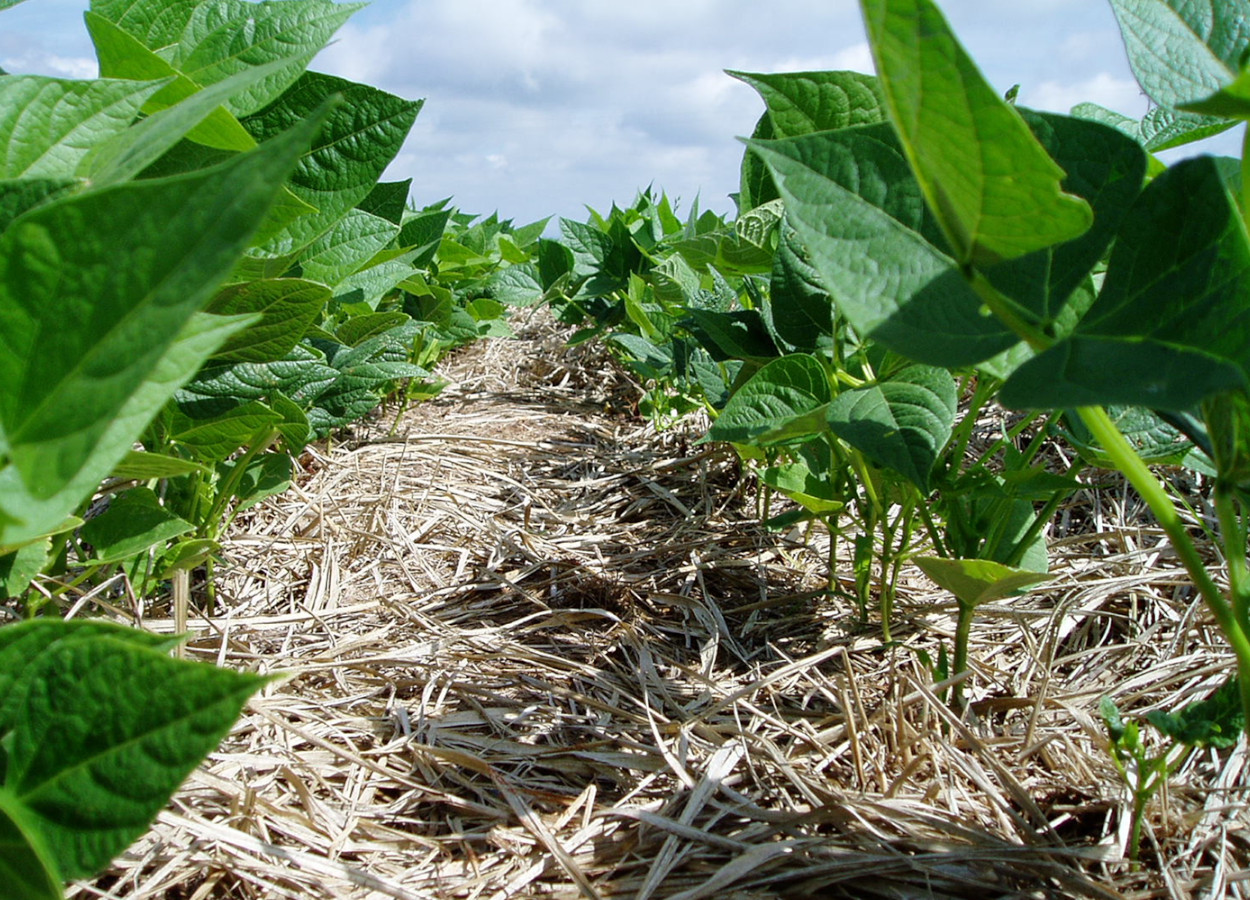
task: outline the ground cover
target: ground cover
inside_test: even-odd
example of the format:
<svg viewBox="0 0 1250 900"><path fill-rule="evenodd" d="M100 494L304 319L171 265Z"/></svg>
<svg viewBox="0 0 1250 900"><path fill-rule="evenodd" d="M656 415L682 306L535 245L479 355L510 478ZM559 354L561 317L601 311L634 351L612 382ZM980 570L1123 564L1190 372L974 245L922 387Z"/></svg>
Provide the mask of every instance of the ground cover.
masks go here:
<svg viewBox="0 0 1250 900"><path fill-rule="evenodd" d="M961 719L938 696L920 654L951 638L957 611L950 597L912 571L899 593L895 647L859 627L854 600L826 595L826 535L762 529L754 485L730 453L692 444L689 430L658 431L631 412L638 388L596 345L565 349L568 333L537 314L514 340L473 346L439 370L452 383L438 399L407 412L392 436L387 417L307 456L297 487L240 516L224 540L218 615L192 618L192 656L279 675L143 838L95 883L70 887L71 897L385 897L997 897L1236 896L1245 859L1245 751L1192 757L1149 810L1142 868L1124 862L1131 800L1112 764L1097 706L1105 695L1134 713L1207 692L1225 677L1229 656L1196 608L1183 571L1134 496L1110 474L1066 505L1049 534L1055 579L1044 587L985 607L971 654L978 684ZM174 629L167 606L150 606L141 623L158 634ZM837 577L853 585L852 559L840 559Z"/></svg>
<svg viewBox="0 0 1250 900"><path fill-rule="evenodd" d="M1235 161L1198 157L1167 168L1152 154L1248 119L1238 21L1168 0L1114 0L1135 72L1158 107L1138 123L1083 104L1067 116L1023 110L988 86L930 0L862 0L878 73L731 73L757 88L766 108L746 149L737 220L676 208L651 192L587 221L525 224L408 203L408 182L378 183L422 104L303 68L354 7L322 0L95 3L87 19L105 78L0 77L0 591L8 624L0 636L0 876L22 900L78 893L190 896L277 894L700 896L731 889L753 896L1223 895L1240 889L1244 723L1250 715L1250 578L1244 510L1250 502L1250 375L1244 298L1250 286L1245 180ZM159 817L159 827L94 885L84 884ZM477 345L435 372L448 352L520 329L525 341ZM230 731L230 737L164 813L167 798ZM1179 49L1163 59L1151 49L1166 32Z"/></svg>

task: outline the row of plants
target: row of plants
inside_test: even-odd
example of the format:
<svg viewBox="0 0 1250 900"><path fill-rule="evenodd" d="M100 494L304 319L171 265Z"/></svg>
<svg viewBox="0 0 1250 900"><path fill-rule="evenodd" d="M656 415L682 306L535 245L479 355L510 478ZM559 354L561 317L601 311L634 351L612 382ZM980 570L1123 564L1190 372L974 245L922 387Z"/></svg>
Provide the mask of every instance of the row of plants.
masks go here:
<svg viewBox="0 0 1250 900"><path fill-rule="evenodd" d="M992 90L931 0L861 0L878 76L849 72L729 73L756 88L766 108L744 153L736 223L695 215L681 224L664 199L642 194L633 207L562 228L577 278L558 287L553 303L607 342L650 389L644 409L662 422L697 407L714 417L706 440L730 443L766 487L795 501L773 524L819 521L830 533L830 591L853 597L865 622L874 611L888 644L896 586L904 563L913 563L957 601L958 621L951 651L925 661L962 709L976 609L1049 579L1044 529L1090 467L1119 470L1149 505L1234 654L1237 672L1215 699L1149 721L1179 747L1232 745L1250 717L1250 584L1245 517L1250 468L1250 335L1246 331L1250 276L1243 160L1197 156L1166 167L1156 153L1212 136L1250 118L1250 82L1239 23L1250 17L1250 2L1235 0L1200 11L1179 0L1112 0L1134 72L1155 105L1140 122L1088 103L1065 115L1030 111ZM1183 466L1209 477L1219 525L1212 537L1228 573L1228 588L1217 586L1162 477L1149 466ZM1131 854L1135 857L1143 807L1181 751L1150 757L1136 730L1108 700L1102 707L1111 750L1137 797ZM1014 411L998 435L973 437L984 413L998 407ZM844 588L834 568L840 542L849 543L854 583ZM1061 468L1047 463L1042 450L1057 438L1077 450Z"/></svg>
<svg viewBox="0 0 1250 900"><path fill-rule="evenodd" d="M545 221L524 227L462 214L445 202L410 208L410 182L380 182L417 118L422 103L306 69L309 62L359 5L312 0L255 3L238 0L94 0L84 18L98 55L100 78L83 80L0 73L0 591L27 620L0 628L0 875L9 897L59 898L62 880L91 876L140 834L193 767L217 744L265 678L170 657L174 639L96 621L62 621L63 610L84 593L124 583L141 598L173 595L175 617L185 622L189 571L209 569L204 606L212 607L211 568L223 531L238 513L290 485L305 446L365 416L387 395L403 402L432 396L442 387L430 369L446 352L482 337L508 334L506 305L536 301L508 271L534 259Z"/></svg>
<svg viewBox="0 0 1250 900"><path fill-rule="evenodd" d="M794 501L772 524L818 523L830 532L830 591L848 594L890 642L894 594L904 563L914 563L958 600L955 643L929 664L961 708L976 607L1046 580L1045 527L1087 466L1119 468L1152 507L1238 660L1237 702L1152 721L1186 745L1231 741L1250 707L1250 587L1245 559L1247 348L1242 326L1248 253L1240 162L1202 157L1165 168L1154 153L1213 134L1248 116L1237 26L1249 0L1224 4L1210 22L1178 0L1113 0L1137 77L1157 105L1140 123L1086 104L1066 116L1024 110L991 90L930 0L862 0L878 73L733 74L758 90L766 108L747 146L734 222L696 209L679 219L667 197L644 191L631 206L547 229L461 215L446 203L409 209L407 183L378 183L415 120L421 104L305 69L310 59L358 6L326 0L95 1L86 16L102 77L88 82L4 74L0 87L0 594L22 597L32 620L0 630L0 869L22 897L58 897L60 880L92 874L139 833L189 770L217 742L263 679L169 658L170 642L137 631L37 614L118 574L146 596L211 563L231 517L289 484L303 447L371 411L383 395L418 400L439 390L430 367L453 346L507 332L507 309L548 301L581 339L602 338L649 388L640 410L662 424L703 408L715 419L706 439L732 444L768 489ZM1230 590L1218 589L1151 463L1186 464L1211 476ZM1141 799L1157 788L1159 767L1112 705L1103 707L1114 747ZM982 413L998 405L1021 411L990 441L974 434ZM1056 471L1041 456L1055 434L1077 447L1076 463ZM855 565L845 588L833 565L844 542Z"/></svg>

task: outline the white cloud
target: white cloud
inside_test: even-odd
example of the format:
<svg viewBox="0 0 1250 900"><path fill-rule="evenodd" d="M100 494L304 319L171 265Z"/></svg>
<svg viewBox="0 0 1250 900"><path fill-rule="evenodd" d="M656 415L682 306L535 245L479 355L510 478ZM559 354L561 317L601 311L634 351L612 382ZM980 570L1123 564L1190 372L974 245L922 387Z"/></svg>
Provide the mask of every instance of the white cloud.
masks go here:
<svg viewBox="0 0 1250 900"><path fill-rule="evenodd" d="M74 79L88 79L98 77L98 66L95 59L84 57L68 57L49 53L27 52L22 54L7 55L0 57L0 66L9 72L35 74Z"/></svg>
<svg viewBox="0 0 1250 900"><path fill-rule="evenodd" d="M867 42L860 42L836 53L834 57L832 68L836 69L857 71L870 74L875 72L875 67L870 46Z"/></svg>
<svg viewBox="0 0 1250 900"><path fill-rule="evenodd" d="M1025 85L1021 90L1019 101L1023 106L1066 113L1074 106L1083 102L1092 102L1134 118L1139 118L1146 112L1147 102L1138 83L1132 78L1119 77L1105 71L1078 82L1045 81L1035 87Z"/></svg>

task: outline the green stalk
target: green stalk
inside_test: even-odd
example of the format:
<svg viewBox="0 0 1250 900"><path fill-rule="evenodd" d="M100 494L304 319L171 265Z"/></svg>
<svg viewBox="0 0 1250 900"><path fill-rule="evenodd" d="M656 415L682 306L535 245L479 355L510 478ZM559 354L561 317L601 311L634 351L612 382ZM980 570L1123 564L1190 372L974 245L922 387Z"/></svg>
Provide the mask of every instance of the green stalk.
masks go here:
<svg viewBox="0 0 1250 900"><path fill-rule="evenodd" d="M1247 567L1247 537L1244 520L1237 512L1234 492L1224 485L1218 483L1215 492L1215 504L1220 524L1220 530L1229 571L1230 593L1234 615L1243 632L1250 636L1250 597L1246 596L1250 588L1250 571Z"/></svg>
<svg viewBox="0 0 1250 900"><path fill-rule="evenodd" d="M1241 620L1208 573L1206 567L1165 489L1124 437L1102 407L1083 407L1078 410L1081 418L1117 468L1122 472L1147 504L1167 534L1187 571L1233 651L1237 661L1240 693L1246 718L1250 722L1250 634L1243 628ZM1237 552L1244 556L1244 542ZM1225 542L1232 536L1225 532Z"/></svg>
<svg viewBox="0 0 1250 900"><path fill-rule="evenodd" d="M1025 341L1035 350L1040 351L1048 348L1054 344L1053 340L1025 318L1026 313L1015 303L1001 293L977 270L969 270L964 273L970 285L989 310L1004 324Z"/></svg>
<svg viewBox="0 0 1250 900"><path fill-rule="evenodd" d="M958 612L955 637L954 656L951 671L951 675L960 675L967 671L968 652L972 625L975 614L975 606L958 599ZM952 691L952 708L962 713L964 705L963 691L964 681L960 681L955 684Z"/></svg>
<svg viewBox="0 0 1250 900"><path fill-rule="evenodd" d="M1250 230L1250 128L1246 128L1243 134L1243 152L1241 162L1242 189L1241 204L1241 209L1243 220L1248 230Z"/></svg>

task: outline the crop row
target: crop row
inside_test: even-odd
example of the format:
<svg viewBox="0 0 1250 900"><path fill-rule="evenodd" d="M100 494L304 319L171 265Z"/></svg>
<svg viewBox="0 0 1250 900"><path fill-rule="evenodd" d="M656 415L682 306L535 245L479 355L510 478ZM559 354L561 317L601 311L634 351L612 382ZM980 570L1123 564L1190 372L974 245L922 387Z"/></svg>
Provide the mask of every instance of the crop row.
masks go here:
<svg viewBox="0 0 1250 900"><path fill-rule="evenodd" d="M955 642L929 665L955 709L963 709L976 608L1047 580L1046 526L1088 466L1119 468L1150 505L1235 654L1239 676L1210 705L1152 722L1183 744L1225 746L1237 738L1250 703L1250 587L1243 513L1250 481L1250 338L1246 330L1250 253L1240 163L1201 156L1166 168L1154 154L1250 119L1238 24L1250 16L1250 0L1229 0L1209 23L1179 0L1112 0L1137 77L1158 106L1139 123L1086 103L1065 116L1024 110L992 91L930 0L862 0L878 73L733 74L758 90L766 108L744 154L736 222L696 210L680 219L666 197L643 192L633 204L558 229L464 216L446 203L411 209L408 182L378 182L416 121L421 104L305 68L358 5L320 1L94 0L86 16L102 77L87 81L0 75L0 586L28 621L0 628L0 869L17 897L59 897L62 879L90 876L139 834L189 770L218 742L262 679L169 657L171 643L139 631L59 616L71 599L124 584L141 596L171 591L176 614L186 615L188 571L210 567L232 517L291 484L303 448L362 417L388 396L405 402L438 393L433 367L446 352L482 337L508 335L507 310L547 302L581 340L602 339L649 388L640 409L661 425L701 409L714 420L706 439L731 444L767 488L792 502L771 524L818 523L832 534L830 592L843 592L831 565L844 542L855 567L851 598L888 643L898 575L911 562L959 602ZM1229 589L1217 587L1151 464L1186 465L1211 478ZM1142 803L1161 782L1134 725L1103 709L1116 759ZM973 440L980 413L997 405L1020 411L1001 435ZM1064 470L1045 465L1041 449L1057 436L1077 450Z"/></svg>

